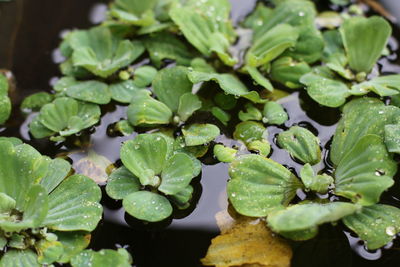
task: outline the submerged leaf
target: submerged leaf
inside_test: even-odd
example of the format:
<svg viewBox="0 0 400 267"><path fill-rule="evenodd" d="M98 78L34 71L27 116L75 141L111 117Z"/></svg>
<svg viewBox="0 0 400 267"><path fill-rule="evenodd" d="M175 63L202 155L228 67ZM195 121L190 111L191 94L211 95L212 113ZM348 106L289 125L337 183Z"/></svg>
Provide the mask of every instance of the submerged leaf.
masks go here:
<svg viewBox="0 0 400 267"><path fill-rule="evenodd" d="M385 47L392 32L390 24L382 17L374 16L368 18L362 17L353 17L346 20L341 26L340 31L349 62L350 67L355 71L369 73L382 53L382 52Z"/></svg>
<svg viewBox="0 0 400 267"><path fill-rule="evenodd" d="M394 239L397 233L400 232L400 211L398 208L387 205L377 204L367 207L363 207L360 211L345 217L343 219L344 224L356 233L361 239L365 241L368 249L372 250L377 249L385 245Z"/></svg>
<svg viewBox="0 0 400 267"><path fill-rule="evenodd" d="M255 217L261 217L266 216L273 211L284 208L294 197L297 189L302 188L299 180L286 168L272 160L258 155L244 155L239 157L230 164L229 174L231 178L228 184L227 190L229 199L236 211L243 215Z"/></svg>

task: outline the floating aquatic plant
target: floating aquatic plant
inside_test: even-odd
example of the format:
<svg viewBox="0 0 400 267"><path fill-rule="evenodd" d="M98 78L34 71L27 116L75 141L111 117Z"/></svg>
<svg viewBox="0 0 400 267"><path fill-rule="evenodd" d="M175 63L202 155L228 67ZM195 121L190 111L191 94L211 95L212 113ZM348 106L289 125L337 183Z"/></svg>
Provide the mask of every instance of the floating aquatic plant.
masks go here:
<svg viewBox="0 0 400 267"><path fill-rule="evenodd" d="M8 95L9 86L8 83L6 76L0 73L0 124L3 124L9 117L11 113L11 101Z"/></svg>

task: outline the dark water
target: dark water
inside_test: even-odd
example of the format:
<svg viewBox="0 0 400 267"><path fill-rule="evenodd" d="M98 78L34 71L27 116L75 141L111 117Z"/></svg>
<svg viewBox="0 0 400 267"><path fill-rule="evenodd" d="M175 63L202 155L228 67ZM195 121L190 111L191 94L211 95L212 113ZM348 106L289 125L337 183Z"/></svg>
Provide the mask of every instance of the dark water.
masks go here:
<svg viewBox="0 0 400 267"><path fill-rule="evenodd" d="M26 126L30 118L25 119L18 110L18 105L25 95L41 90L50 91L51 85L60 74L55 63L59 63L61 59L57 49L61 34L69 29L88 27L100 21L107 1L89 0L82 1L60 0L15 0L9 3L0 3L0 68L10 69L16 78L16 89L12 99L16 105L11 119L6 128L0 128L0 136L16 136L33 145L43 153L52 156L74 152L85 153L85 149L93 149L98 153L105 156L112 162L119 161L119 148L122 142L134 137L118 137L111 133L111 125L124 117L126 107L110 105L103 108L104 115L100 124L90 131L91 138L84 134L74 140L69 140L64 144L57 144L44 140L31 140ZM175 213L174 219L156 224L144 224L125 215L120 202L112 200L104 196L103 202L105 210L104 219L93 234L91 247L96 249L126 246L133 255L135 265L140 267L157 266L195 267L200 266L199 259L204 257L211 239L219 233L214 215L219 211L225 210L228 204L225 190L228 177L227 164L217 163L208 155L203 161L210 165L204 165L201 177L194 181L195 193L195 201L186 213ZM400 245L397 240L385 248L373 252L365 250L361 241L349 233L343 231L341 224L336 226L324 225L317 238L306 242L293 243L294 253L293 266L303 267L356 266L400 266ZM329 143L340 115L337 110L318 106L305 93L301 92L292 94L281 101L291 117L284 127L268 127L273 151L270 157L275 160L293 168L293 172L298 172L301 166L290 158L286 152L278 148L274 142L275 135L286 128L296 124L306 127L318 135L326 157L329 147ZM232 15L235 21L242 19L254 7L255 1L245 0L232 0L234 8ZM381 61L382 69L385 73L399 73L400 69L396 52ZM398 183L383 196L383 201L400 207L400 189ZM230 145L230 129L226 129L226 137L219 137L218 141ZM398 44L394 37L391 41L391 50L397 50ZM319 169L329 168L328 164L322 162ZM85 145L83 149L76 145L76 140ZM79 157L73 154L70 159L75 162ZM304 198L304 193L298 192L298 199Z"/></svg>

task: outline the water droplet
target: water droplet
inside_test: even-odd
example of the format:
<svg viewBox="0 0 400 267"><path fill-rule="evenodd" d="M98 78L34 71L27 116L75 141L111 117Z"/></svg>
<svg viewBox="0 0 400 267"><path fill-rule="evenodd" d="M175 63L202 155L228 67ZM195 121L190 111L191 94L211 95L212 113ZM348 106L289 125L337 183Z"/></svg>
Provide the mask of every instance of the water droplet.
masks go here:
<svg viewBox="0 0 400 267"><path fill-rule="evenodd" d="M394 236L396 233L396 228L393 226L388 226L385 231L387 235L392 236Z"/></svg>

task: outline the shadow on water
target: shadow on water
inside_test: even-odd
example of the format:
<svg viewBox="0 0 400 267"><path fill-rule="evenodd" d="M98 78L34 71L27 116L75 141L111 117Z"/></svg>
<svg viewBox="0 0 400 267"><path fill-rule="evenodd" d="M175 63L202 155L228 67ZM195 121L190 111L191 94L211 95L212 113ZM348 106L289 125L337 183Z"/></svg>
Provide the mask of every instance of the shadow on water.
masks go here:
<svg viewBox="0 0 400 267"><path fill-rule="evenodd" d="M211 165L203 165L202 177L194 182L197 196L188 214L175 213L175 219L155 224L144 224L125 214L120 202L104 197L102 203L105 208L104 219L93 234L91 247L95 249L127 246L133 257L137 267L161 266L188 267L201 266L199 259L204 256L212 238L219 232L214 215L219 211L226 209L227 203L225 188L228 178L228 165L223 163L215 164L212 158L204 160ZM62 0L16 0L0 4L0 69L11 69L17 80L17 90L13 100L17 107L24 96L41 90L50 91L55 78L60 75L56 64L63 60L56 49L65 30L77 28L86 28L101 21L107 1L91 0L80 1ZM300 243L293 243L294 253L293 265L297 267L371 266L398 266L400 261L399 244L397 240L387 248L371 252L366 251L362 243L350 233L344 232L341 224L337 226L324 226L316 239ZM328 152L330 140L341 114L336 110L317 106L304 92L296 92L281 101L291 119L282 127L268 127L273 152L270 157L275 160L293 168L293 172L299 172L301 166L275 144L275 135L293 125L298 124L309 129L317 134L325 151L325 157ZM125 116L125 106L109 106L105 110L100 124L90 130L90 146L98 153L105 156L112 162L118 162L121 143L135 136L121 137L110 134L108 127ZM33 145L43 153L51 156L68 153L78 148L72 143L56 144L43 140L31 140L27 130L27 123L16 107L7 128L0 128L0 136L16 136ZM256 0L233 0L233 20L238 21L254 8ZM383 71L388 73L400 71L397 60L397 52L380 62ZM383 202L400 206L399 185L398 184L383 196ZM391 50L397 50L397 39L391 39ZM220 139L226 142L234 142L227 137L232 135L228 132ZM326 162L320 165L321 170L329 167ZM302 199L305 195L299 192L297 198ZM89 138L83 134L80 139Z"/></svg>

